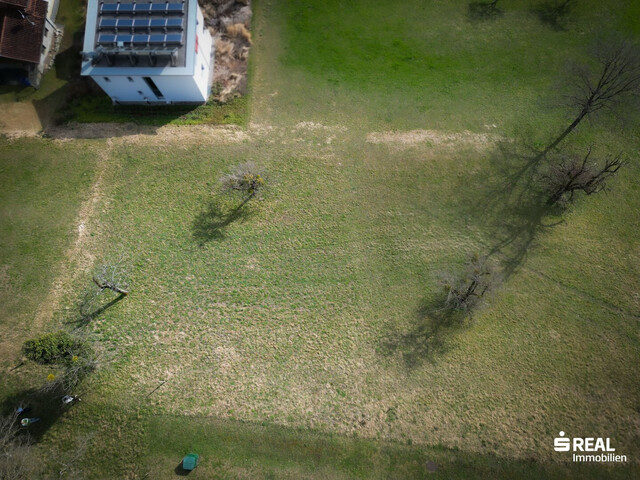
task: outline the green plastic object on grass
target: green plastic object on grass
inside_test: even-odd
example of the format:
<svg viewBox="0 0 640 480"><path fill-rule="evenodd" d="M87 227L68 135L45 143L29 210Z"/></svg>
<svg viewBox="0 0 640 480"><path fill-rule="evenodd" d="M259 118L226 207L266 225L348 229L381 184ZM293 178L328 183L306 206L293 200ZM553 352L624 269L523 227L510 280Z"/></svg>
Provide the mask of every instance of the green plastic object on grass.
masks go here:
<svg viewBox="0 0 640 480"><path fill-rule="evenodd" d="M187 471L190 471L197 467L199 456L199 455L194 453L190 453L184 457L182 463L182 468Z"/></svg>

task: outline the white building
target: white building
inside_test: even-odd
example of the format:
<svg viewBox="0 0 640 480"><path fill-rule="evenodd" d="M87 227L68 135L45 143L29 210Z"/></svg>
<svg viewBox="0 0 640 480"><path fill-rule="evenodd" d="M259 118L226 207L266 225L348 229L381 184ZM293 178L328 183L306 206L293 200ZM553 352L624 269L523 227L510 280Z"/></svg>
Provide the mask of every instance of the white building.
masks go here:
<svg viewBox="0 0 640 480"><path fill-rule="evenodd" d="M145 1L127 0L89 0L88 4L81 75L92 77L101 88L118 104L160 104L205 103L209 97L213 70L213 40L204 24L204 18L196 0Z"/></svg>

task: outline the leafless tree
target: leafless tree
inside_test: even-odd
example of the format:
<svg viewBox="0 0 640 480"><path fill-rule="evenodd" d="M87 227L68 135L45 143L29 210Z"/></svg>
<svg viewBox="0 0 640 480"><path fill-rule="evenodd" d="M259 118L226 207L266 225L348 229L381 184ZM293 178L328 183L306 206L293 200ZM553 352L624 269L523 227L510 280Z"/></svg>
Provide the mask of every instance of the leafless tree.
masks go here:
<svg viewBox="0 0 640 480"><path fill-rule="evenodd" d="M74 446L69 450L56 456L56 460L59 466L58 477L61 480L66 478L69 479L76 479L84 478L84 475L82 474L81 461L90 445L95 434L92 433L80 436L75 439Z"/></svg>
<svg viewBox="0 0 640 480"><path fill-rule="evenodd" d="M480 303L483 297L493 286L496 282L497 277L487 258L474 254L470 258L462 274L463 275L445 274L442 283L447 295L445 302L445 307L452 310L467 311L472 309Z"/></svg>
<svg viewBox="0 0 640 480"><path fill-rule="evenodd" d="M596 67L582 66L577 68L574 75L575 90L568 98L570 106L577 109L578 113L569 126L553 141L546 147L540 157L544 157L577 127L583 119L601 110L610 109L631 96L640 92L640 56L637 45L626 40L615 40L606 42L600 42L596 49L595 55Z"/></svg>
<svg viewBox="0 0 640 480"><path fill-rule="evenodd" d="M108 289L120 294L125 295L129 295L129 287L128 282L126 279L126 272L122 265L122 258L120 258L113 262L102 264L97 270L93 277L93 282L97 285L101 292L106 289Z"/></svg>
<svg viewBox="0 0 640 480"><path fill-rule="evenodd" d="M223 192L240 192L246 195L245 201L259 195L266 185L263 169L253 162L246 162L235 167L232 173L225 175L220 178L221 187Z"/></svg>
<svg viewBox="0 0 640 480"><path fill-rule="evenodd" d="M549 193L548 204L552 205L562 201L572 202L576 191L581 191L588 195L602 191L607 188L607 181L625 164L620 155L609 157L601 164L589 161L593 149L589 147L588 151L583 158L573 155L563 155L556 161L551 164L548 171L541 175L542 184Z"/></svg>
<svg viewBox="0 0 640 480"><path fill-rule="evenodd" d="M36 469L37 464L29 445L28 437L23 434L19 434L19 415L15 412L7 416L0 417L0 480L27 480L31 479Z"/></svg>

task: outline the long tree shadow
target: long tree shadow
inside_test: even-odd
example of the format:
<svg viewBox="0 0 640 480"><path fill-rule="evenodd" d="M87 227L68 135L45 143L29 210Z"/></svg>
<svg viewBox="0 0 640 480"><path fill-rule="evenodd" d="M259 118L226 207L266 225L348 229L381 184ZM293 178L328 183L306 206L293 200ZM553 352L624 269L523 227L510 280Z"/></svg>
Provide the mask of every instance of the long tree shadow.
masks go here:
<svg viewBox="0 0 640 480"><path fill-rule="evenodd" d="M542 2L539 4L532 7L532 12L537 15L540 22L545 24L557 31L563 31L567 30L568 17L572 11L575 4L575 0L553 0Z"/></svg>
<svg viewBox="0 0 640 480"><path fill-rule="evenodd" d="M503 143L498 146L489 159L489 167L474 181L482 185L480 193L475 192L463 202L468 206L468 214L480 219L483 228L492 242L487 244L486 257L496 257L501 268L501 275L504 281L516 271L526 258L528 252L535 246L535 242L541 232L561 223L557 216L561 211L559 207L547 204L548 196L540 182L540 169L544 164L544 157L532 147L510 143Z"/></svg>
<svg viewBox="0 0 640 480"><path fill-rule="evenodd" d="M94 288L83 297L78 304L78 310L79 316L77 319L68 321L67 324L75 324L77 328L85 326L104 312L124 299L127 295L120 294L105 304L101 305L99 303L103 296L102 294L97 294Z"/></svg>
<svg viewBox="0 0 640 480"><path fill-rule="evenodd" d="M193 238L201 245L213 240L221 240L225 238L227 227L236 222L244 222L254 213L246 206L252 197L248 196L243 199L237 206L230 206L227 201L220 197L215 197L209 200L204 211L197 215L193 222L192 229Z"/></svg>
<svg viewBox="0 0 640 480"><path fill-rule="evenodd" d="M432 298L423 300L416 310L410 329L406 332L400 333L386 341L382 346L384 353L389 355L399 351L407 368L413 368L426 360L433 362L439 356L447 352L452 346L452 338L456 332L470 325L472 319L469 313L445 307L445 295L437 295Z"/></svg>
<svg viewBox="0 0 640 480"><path fill-rule="evenodd" d="M47 432L69 408L75 408L72 406L65 406L62 401L62 398L69 393L60 388L48 391L40 389L29 388L18 392L5 398L1 405L2 415L9 415L14 414L19 407L25 409L18 417L18 422L25 418L38 420L25 427L20 427L17 435L28 435L31 440L38 443Z"/></svg>

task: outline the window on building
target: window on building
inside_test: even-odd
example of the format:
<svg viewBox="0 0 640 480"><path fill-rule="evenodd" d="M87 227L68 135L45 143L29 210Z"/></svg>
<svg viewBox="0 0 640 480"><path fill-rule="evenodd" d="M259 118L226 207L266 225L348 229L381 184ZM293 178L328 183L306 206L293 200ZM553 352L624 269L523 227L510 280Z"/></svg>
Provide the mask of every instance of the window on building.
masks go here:
<svg viewBox="0 0 640 480"><path fill-rule="evenodd" d="M149 87L157 98L160 99L164 99L164 96L155 83L150 77L143 77L143 78L145 82Z"/></svg>
<svg viewBox="0 0 640 480"><path fill-rule="evenodd" d="M105 82L109 82L111 81L109 77L103 77L105 81Z"/></svg>
<svg viewBox="0 0 640 480"><path fill-rule="evenodd" d="M128 81L130 82L134 82L133 78L131 77L127 77Z"/></svg>
<svg viewBox="0 0 640 480"><path fill-rule="evenodd" d="M42 44L41 49L42 54L44 54L46 51L46 47L47 46L43 45Z"/></svg>
<svg viewBox="0 0 640 480"><path fill-rule="evenodd" d="M47 37L49 32L48 28L45 27L44 30L44 36Z"/></svg>

